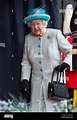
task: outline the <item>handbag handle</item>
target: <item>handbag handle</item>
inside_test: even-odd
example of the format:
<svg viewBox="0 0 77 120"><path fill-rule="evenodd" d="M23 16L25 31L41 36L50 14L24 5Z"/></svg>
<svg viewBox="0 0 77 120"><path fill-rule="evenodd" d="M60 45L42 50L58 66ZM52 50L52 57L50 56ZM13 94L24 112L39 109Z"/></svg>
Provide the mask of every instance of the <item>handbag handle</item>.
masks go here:
<svg viewBox="0 0 77 120"><path fill-rule="evenodd" d="M59 72L60 74L59 81L58 78L58 74L57 76L57 80L60 82L61 78L62 75L62 83L64 83L64 70L63 72Z"/></svg>
<svg viewBox="0 0 77 120"><path fill-rule="evenodd" d="M60 82L61 78L62 75L62 81L64 84L64 71L62 72L60 72L60 67L58 72L57 70L57 73L56 82ZM54 76L55 70L53 69L51 81L51 84L53 82L53 78ZM61 68L61 65L60 66Z"/></svg>

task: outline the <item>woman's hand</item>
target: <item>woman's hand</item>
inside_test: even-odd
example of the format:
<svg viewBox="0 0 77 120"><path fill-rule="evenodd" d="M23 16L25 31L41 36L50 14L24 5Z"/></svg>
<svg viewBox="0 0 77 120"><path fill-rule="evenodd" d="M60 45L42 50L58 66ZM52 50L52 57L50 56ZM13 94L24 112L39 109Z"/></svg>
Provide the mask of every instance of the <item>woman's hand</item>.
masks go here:
<svg viewBox="0 0 77 120"><path fill-rule="evenodd" d="M63 62L62 64L55 67L54 70L62 72L67 68L70 67L67 63Z"/></svg>
<svg viewBox="0 0 77 120"><path fill-rule="evenodd" d="M22 81L22 85L24 93L24 97L25 97L27 102L31 101L30 100L30 88L29 81L27 79L23 79Z"/></svg>
<svg viewBox="0 0 77 120"><path fill-rule="evenodd" d="M77 49L72 49L72 54L73 54L77 55Z"/></svg>

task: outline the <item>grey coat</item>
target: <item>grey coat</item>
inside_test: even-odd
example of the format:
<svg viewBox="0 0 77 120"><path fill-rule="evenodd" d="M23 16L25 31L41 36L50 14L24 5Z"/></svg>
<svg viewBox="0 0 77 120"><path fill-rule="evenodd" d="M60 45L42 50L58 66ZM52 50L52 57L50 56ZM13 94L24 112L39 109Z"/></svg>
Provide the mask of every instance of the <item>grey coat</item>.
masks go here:
<svg viewBox="0 0 77 120"><path fill-rule="evenodd" d="M63 53L67 54L65 60L64 58L64 62L68 63L70 66L71 68L72 62L72 57L71 53L72 49L72 45L65 39L60 30L54 29L47 29L47 31L45 35L41 37L39 37L35 36L31 33L27 35L26 34L25 40L25 44L24 48L23 57L21 65L22 67L21 80L25 79L29 80L31 71L31 67L32 69L31 87L31 99L32 107L34 107L34 110L39 110L42 102L44 101L45 103L46 108L50 109L47 107L50 106L50 103L48 103L47 96L47 91L48 83L51 79L53 68L58 65L62 63L62 61L61 52L65 52Z"/></svg>

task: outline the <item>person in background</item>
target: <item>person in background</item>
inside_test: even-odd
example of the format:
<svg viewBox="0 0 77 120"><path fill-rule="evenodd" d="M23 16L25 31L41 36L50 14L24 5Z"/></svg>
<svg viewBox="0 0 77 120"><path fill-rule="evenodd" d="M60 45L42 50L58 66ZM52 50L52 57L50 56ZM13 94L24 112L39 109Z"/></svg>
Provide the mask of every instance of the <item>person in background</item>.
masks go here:
<svg viewBox="0 0 77 120"><path fill-rule="evenodd" d="M71 4L67 4L65 11L64 17L63 28L63 33L65 37L69 35L70 34L71 34L70 26L70 22L73 12L73 5Z"/></svg>
<svg viewBox="0 0 77 120"><path fill-rule="evenodd" d="M29 95L29 84L30 74L31 76L31 97L30 104L32 113L33 112L42 112L40 111L54 112L54 109L53 104L58 102L55 100L50 100L47 98L48 84L51 80L53 69L55 69L55 76L60 66L61 64L61 68L60 71L64 71L67 68L71 68L71 56L72 46L65 38L62 34L60 30L51 28L47 28L48 21L50 20L50 16L46 13L45 9L41 8L34 8L27 11L27 17L24 18L24 23L28 25L30 27L31 31L29 34L25 36L25 40L23 52L23 56L21 64L21 80L23 87L24 90L27 95ZM66 54L66 58L62 61L61 53L63 52ZM63 100L63 103L64 101L67 106L67 100ZM54 76L54 81L55 79L55 77Z"/></svg>
<svg viewBox="0 0 77 120"><path fill-rule="evenodd" d="M77 105L77 6L75 6L72 16L70 21L70 25L71 35L66 38L72 46L72 71L69 70L71 69L67 69L65 72L66 76L66 83L69 93L70 98L69 96L70 100L72 98L73 99L72 104L75 108ZM62 55L63 61L64 59L66 56L67 55L63 54Z"/></svg>

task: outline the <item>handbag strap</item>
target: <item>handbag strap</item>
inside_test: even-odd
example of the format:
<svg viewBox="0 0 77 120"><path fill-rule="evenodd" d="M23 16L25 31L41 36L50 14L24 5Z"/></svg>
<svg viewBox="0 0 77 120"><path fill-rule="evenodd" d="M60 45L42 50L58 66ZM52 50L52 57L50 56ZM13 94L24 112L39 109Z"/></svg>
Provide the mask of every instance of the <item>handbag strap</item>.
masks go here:
<svg viewBox="0 0 77 120"><path fill-rule="evenodd" d="M60 75L57 75L57 79L60 83L61 79L62 76L62 83L64 83L64 70L63 72L59 72Z"/></svg>
<svg viewBox="0 0 77 120"><path fill-rule="evenodd" d="M61 81L61 76L62 78L62 83L64 83L64 72L65 71L61 72L60 73L61 65L60 63L59 72L58 70L56 81L59 82Z"/></svg>
<svg viewBox="0 0 77 120"><path fill-rule="evenodd" d="M61 81L61 77L62 77L62 81L64 84L64 71L62 72L60 72L60 68L59 67L59 71L55 72L57 73L56 82L60 82ZM51 84L53 81L55 71L54 68L52 73ZM60 66L61 68L61 65Z"/></svg>

